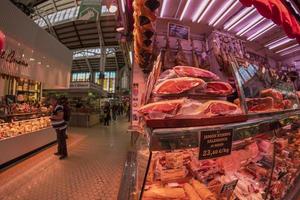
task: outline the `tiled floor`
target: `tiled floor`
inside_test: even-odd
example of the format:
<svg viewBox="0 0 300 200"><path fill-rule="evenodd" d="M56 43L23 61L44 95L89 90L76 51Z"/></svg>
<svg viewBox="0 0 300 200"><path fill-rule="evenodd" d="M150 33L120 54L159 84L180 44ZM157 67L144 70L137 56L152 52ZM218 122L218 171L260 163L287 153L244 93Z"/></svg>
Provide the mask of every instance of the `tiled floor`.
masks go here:
<svg viewBox="0 0 300 200"><path fill-rule="evenodd" d="M109 127L99 126L87 129L81 128L72 128L69 132L71 133L68 141L69 151L69 158L65 160L58 160L54 154L56 146L51 147L35 155L0 173L0 200L14 200L18 199L27 200L95 200L113 200L117 198L118 191L124 163L129 145L130 136L126 132L128 124L124 118L115 122Z"/></svg>

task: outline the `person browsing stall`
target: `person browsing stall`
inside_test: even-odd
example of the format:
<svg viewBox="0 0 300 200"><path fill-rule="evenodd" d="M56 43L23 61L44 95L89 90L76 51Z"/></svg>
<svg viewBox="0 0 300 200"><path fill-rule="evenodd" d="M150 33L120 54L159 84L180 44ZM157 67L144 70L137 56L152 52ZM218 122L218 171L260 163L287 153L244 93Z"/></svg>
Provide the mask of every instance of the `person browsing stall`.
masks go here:
<svg viewBox="0 0 300 200"><path fill-rule="evenodd" d="M67 149L66 138L66 134L67 124L64 119L64 115L63 106L58 104L58 99L55 97L51 97L50 100L50 104L51 104L53 108L52 113L50 118L51 120L52 126L55 130L57 135L57 140L58 146L56 154L55 152L54 154L61 157L58 158L60 159L64 159L68 156Z"/></svg>

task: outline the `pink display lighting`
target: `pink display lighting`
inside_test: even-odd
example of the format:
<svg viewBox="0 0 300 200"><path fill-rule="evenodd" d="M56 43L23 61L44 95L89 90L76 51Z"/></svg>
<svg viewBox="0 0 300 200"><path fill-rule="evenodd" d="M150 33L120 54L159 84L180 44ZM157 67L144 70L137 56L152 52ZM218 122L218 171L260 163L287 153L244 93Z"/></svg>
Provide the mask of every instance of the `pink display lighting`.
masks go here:
<svg viewBox="0 0 300 200"><path fill-rule="evenodd" d="M247 8L245 9L244 9L235 16L229 21L225 23L224 28L225 29L229 31L235 27L242 21L255 12L255 9L251 8Z"/></svg>
<svg viewBox="0 0 300 200"><path fill-rule="evenodd" d="M124 0L121 0L122 8L123 13L125 13L125 4Z"/></svg>
<svg viewBox="0 0 300 200"><path fill-rule="evenodd" d="M234 1L237 2L239 1L232 0L228 0L225 4L225 5L220 8L209 22L209 25L213 25L221 16L232 4Z"/></svg>
<svg viewBox="0 0 300 200"><path fill-rule="evenodd" d="M184 17L188 7L189 7L189 6L191 2L191 0L188 0L186 3L182 13L180 17L180 21L182 21L183 17Z"/></svg>
<svg viewBox="0 0 300 200"><path fill-rule="evenodd" d="M248 24L236 33L238 34L236 35L242 36L248 32L264 20L264 18L260 15L256 15L258 16L255 16L254 20L253 20Z"/></svg>
<svg viewBox="0 0 300 200"><path fill-rule="evenodd" d="M163 0L161 11L160 16L162 18L164 16L167 5L169 0Z"/></svg>
<svg viewBox="0 0 300 200"><path fill-rule="evenodd" d="M269 47L269 46L274 44L287 38L289 37L285 36L281 38L280 38L265 45L265 47Z"/></svg>
<svg viewBox="0 0 300 200"><path fill-rule="evenodd" d="M297 48L291 49L281 54L280 55L280 56L284 56L295 52L300 51L300 47L295 47Z"/></svg>
<svg viewBox="0 0 300 200"><path fill-rule="evenodd" d="M239 1L235 1L233 5L226 10L224 14L215 21L213 25L214 27L218 25L227 15L227 14L233 10L238 4L239 6Z"/></svg>
<svg viewBox="0 0 300 200"><path fill-rule="evenodd" d="M274 27L276 26L273 22L269 22L267 25L262 28L259 28L261 29L249 37L248 36L247 40L252 41L259 37L270 30Z"/></svg>
<svg viewBox="0 0 300 200"><path fill-rule="evenodd" d="M288 50L295 48L293 47L298 47L299 45L300 44L295 44L291 46L283 49L275 52L276 53L281 53Z"/></svg>
<svg viewBox="0 0 300 200"><path fill-rule="evenodd" d="M285 44L289 42L294 40L295 39L287 38L285 39L284 39L278 42L273 44L268 47L270 50Z"/></svg>
<svg viewBox="0 0 300 200"><path fill-rule="evenodd" d="M210 1L209 2L209 3L207 7L205 8L203 12L200 16L197 22L199 23L201 20L202 22L202 20L206 14L211 8L212 6L216 1L217 0L212 0Z"/></svg>
<svg viewBox="0 0 300 200"><path fill-rule="evenodd" d="M5 37L4 33L0 31L0 52L4 49L5 45Z"/></svg>
<svg viewBox="0 0 300 200"><path fill-rule="evenodd" d="M209 2L210 1L201 1L201 2L195 14L192 18L192 21L195 22L203 12Z"/></svg>

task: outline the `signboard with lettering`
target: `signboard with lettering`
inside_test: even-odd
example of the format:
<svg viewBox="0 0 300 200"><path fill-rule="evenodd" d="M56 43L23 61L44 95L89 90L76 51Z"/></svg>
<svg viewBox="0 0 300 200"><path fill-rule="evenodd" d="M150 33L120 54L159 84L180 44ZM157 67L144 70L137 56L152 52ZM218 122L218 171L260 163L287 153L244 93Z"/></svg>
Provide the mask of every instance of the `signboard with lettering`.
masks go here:
<svg viewBox="0 0 300 200"><path fill-rule="evenodd" d="M199 160L201 160L215 158L231 154L233 129L232 131L232 129L225 130L227 129L223 130L205 131L202 131L200 134L199 156Z"/></svg>
<svg viewBox="0 0 300 200"><path fill-rule="evenodd" d="M232 193L234 190L238 182L238 180L233 180L235 181L232 181L223 185L223 186L220 193L222 194L227 193Z"/></svg>
<svg viewBox="0 0 300 200"><path fill-rule="evenodd" d="M190 36L190 28L188 26L178 25L180 24L169 23L168 26L168 35L169 37L173 37L178 39L189 40Z"/></svg>

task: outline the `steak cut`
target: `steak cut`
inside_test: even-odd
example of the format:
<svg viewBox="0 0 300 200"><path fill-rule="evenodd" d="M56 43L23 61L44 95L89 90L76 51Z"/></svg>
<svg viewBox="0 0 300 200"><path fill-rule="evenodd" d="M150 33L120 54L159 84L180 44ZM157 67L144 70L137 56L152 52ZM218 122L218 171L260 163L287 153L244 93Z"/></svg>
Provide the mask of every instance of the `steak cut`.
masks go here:
<svg viewBox="0 0 300 200"><path fill-rule="evenodd" d="M205 89L204 88L205 93L209 94L224 95L228 95L233 93L233 89L232 87L229 83L223 82L213 81L215 82L208 82Z"/></svg>
<svg viewBox="0 0 300 200"><path fill-rule="evenodd" d="M272 97L274 99L275 103L281 103L283 100L283 96L281 92L275 89L274 89L271 88L267 89L260 91L260 97Z"/></svg>
<svg viewBox="0 0 300 200"><path fill-rule="evenodd" d="M201 113L208 117L218 116L221 115L225 115L240 114L242 113L241 109L236 105L232 103L226 101L218 100L210 100L212 101L208 101L202 105Z"/></svg>
<svg viewBox="0 0 300 200"><path fill-rule="evenodd" d="M183 99L179 99L177 100L169 100L150 103L139 108L138 112L151 118L164 118L168 116L171 117L171 116L175 116L177 112L181 107L185 100Z"/></svg>
<svg viewBox="0 0 300 200"><path fill-rule="evenodd" d="M269 97L264 97L266 98L256 98L246 99L246 102L248 109L249 112L257 112L268 111L268 110L272 111L274 106L274 102L273 98Z"/></svg>
<svg viewBox="0 0 300 200"><path fill-rule="evenodd" d="M219 80L220 78L215 74L207 70L202 69L189 66L176 66L173 68L177 75L183 77L190 77L201 78L211 80Z"/></svg>
<svg viewBox="0 0 300 200"><path fill-rule="evenodd" d="M159 95L166 94L179 94L192 89L196 87L204 88L204 87L206 83L202 79L196 78L185 77L182 77L178 78L168 79L156 85L153 91L154 94L161 94Z"/></svg>

